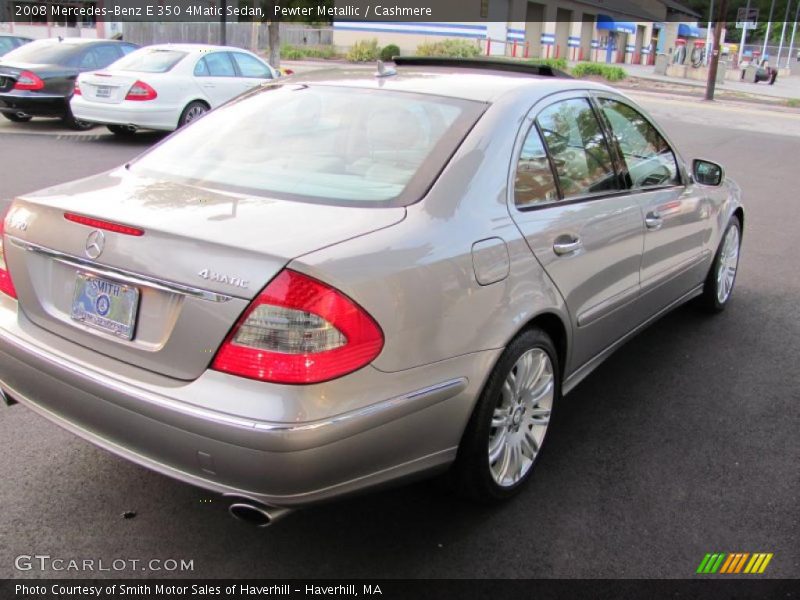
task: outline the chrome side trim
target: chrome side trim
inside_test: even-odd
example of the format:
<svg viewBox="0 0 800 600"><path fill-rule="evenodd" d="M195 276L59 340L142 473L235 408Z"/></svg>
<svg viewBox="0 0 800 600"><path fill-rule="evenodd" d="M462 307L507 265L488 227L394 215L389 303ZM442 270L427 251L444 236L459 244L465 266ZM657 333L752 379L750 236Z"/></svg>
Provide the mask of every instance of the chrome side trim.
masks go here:
<svg viewBox="0 0 800 600"><path fill-rule="evenodd" d="M606 359L621 346L644 329L673 309L699 295L702 293L704 284L701 283L697 286L667 306L633 329L590 359L580 367L571 373L562 383L562 394L565 395L571 391L586 377Z"/></svg>
<svg viewBox="0 0 800 600"><path fill-rule="evenodd" d="M687 259L660 272L641 282L642 295L680 275L708 259L712 254L710 250L704 249L701 253Z"/></svg>
<svg viewBox="0 0 800 600"><path fill-rule="evenodd" d="M88 260L55 250L11 236L7 237L17 247L46 256L56 261L103 277L107 277L135 285L141 285L169 292L193 297L212 302L228 302L234 297L202 289L175 283L149 276L137 274L126 270L96 263Z"/></svg>
<svg viewBox="0 0 800 600"><path fill-rule="evenodd" d="M587 309L578 315L577 323L578 327L583 327L595 322L624 306L639 297L640 289L639 283Z"/></svg>

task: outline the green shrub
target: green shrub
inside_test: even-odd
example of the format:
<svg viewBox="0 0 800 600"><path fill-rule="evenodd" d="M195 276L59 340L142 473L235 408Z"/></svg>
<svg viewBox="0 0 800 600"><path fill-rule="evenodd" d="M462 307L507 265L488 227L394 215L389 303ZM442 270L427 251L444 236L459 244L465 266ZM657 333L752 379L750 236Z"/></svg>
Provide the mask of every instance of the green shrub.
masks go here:
<svg viewBox="0 0 800 600"><path fill-rule="evenodd" d="M800 107L800 99L795 98L791 98L786 100L786 104L787 106L795 108Z"/></svg>
<svg viewBox="0 0 800 600"><path fill-rule="evenodd" d="M347 54L346 56L347 60L354 62L369 62L377 60L380 55L380 50L376 39L371 40L362 40L355 43Z"/></svg>
<svg viewBox="0 0 800 600"><path fill-rule="evenodd" d="M398 46L394 44L389 44L382 49L380 53L380 59L384 61L390 61L396 56L400 56L400 50Z"/></svg>
<svg viewBox="0 0 800 600"><path fill-rule="evenodd" d="M417 47L416 54L418 56L450 57L461 58L472 58L480 55L481 51L477 44L465 40L455 39L448 39L436 42L422 44Z"/></svg>
<svg viewBox="0 0 800 600"><path fill-rule="evenodd" d="M532 64L548 66L552 68L567 71L567 59L563 58L534 58L527 61Z"/></svg>
<svg viewBox="0 0 800 600"><path fill-rule="evenodd" d="M610 82L614 82L622 80L627 77L627 73L623 68L602 63L580 62L572 70L572 75L578 78L589 76L598 76L603 78Z"/></svg>
<svg viewBox="0 0 800 600"><path fill-rule="evenodd" d="M281 48L281 58L289 60L298 60L308 58L330 59L338 56L334 46L330 45L316 46L301 46L283 45Z"/></svg>

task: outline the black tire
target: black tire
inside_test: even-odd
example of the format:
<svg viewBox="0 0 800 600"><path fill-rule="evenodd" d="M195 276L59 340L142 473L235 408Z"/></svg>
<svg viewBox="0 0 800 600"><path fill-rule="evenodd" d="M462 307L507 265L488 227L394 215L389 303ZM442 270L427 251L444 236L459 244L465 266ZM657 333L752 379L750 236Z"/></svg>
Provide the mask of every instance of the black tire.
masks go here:
<svg viewBox="0 0 800 600"><path fill-rule="evenodd" d="M129 137L135 135L136 129L127 126L121 125L106 125L107 129L112 133L118 136L123 137Z"/></svg>
<svg viewBox="0 0 800 600"><path fill-rule="evenodd" d="M482 503L496 503L516 495L530 478L541 453L542 444L546 441L547 428L529 467L517 482L510 485L501 486L492 473L489 456L490 437L493 433L492 418L501 401L503 386L509 374L515 367L519 359L530 350L538 349L544 351L549 359L553 374L552 401L549 418L552 418L552 408L559 400L561 389L560 381L561 371L555 346L549 336L539 328L532 328L521 333L508 345L495 366L477 402L462 438L456 460L448 475L450 484L460 495Z"/></svg>
<svg viewBox="0 0 800 600"><path fill-rule="evenodd" d="M192 101L186 106L181 114L178 125L178 127L182 127L191 122L197 119L210 110L210 107L205 103L201 101Z"/></svg>
<svg viewBox="0 0 800 600"><path fill-rule="evenodd" d="M734 289L736 278L738 274L738 263L742 237L741 232L741 223L739 217L734 215L729 222L721 238L721 240L705 282L702 295L698 298L700 306L709 312L716 313L723 311L730 302ZM721 301L719 292L720 286L718 275L721 263L723 259L723 250L730 231L735 227L738 240L736 267L728 294Z"/></svg>
<svg viewBox="0 0 800 600"><path fill-rule="evenodd" d="M2 113L5 118L11 121L16 123L20 123L29 122L32 118L31 116L20 112L16 113L7 113Z"/></svg>
<svg viewBox="0 0 800 600"><path fill-rule="evenodd" d="M85 131L95 127L95 124L77 119L74 117L69 107L62 121L67 127L76 131Z"/></svg>

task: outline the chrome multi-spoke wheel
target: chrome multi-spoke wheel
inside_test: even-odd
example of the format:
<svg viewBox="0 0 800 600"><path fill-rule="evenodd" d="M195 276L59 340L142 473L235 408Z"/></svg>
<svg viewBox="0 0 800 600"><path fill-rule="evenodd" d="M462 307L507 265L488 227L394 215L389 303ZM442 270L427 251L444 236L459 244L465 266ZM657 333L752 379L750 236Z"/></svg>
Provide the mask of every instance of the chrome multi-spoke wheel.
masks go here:
<svg viewBox="0 0 800 600"><path fill-rule="evenodd" d="M491 473L496 483L503 487L513 486L523 478L531 468L542 444L549 422L555 391L555 380L553 366L547 353L542 348L534 348L521 355L507 375L492 415L488 446L488 459Z"/></svg>
<svg viewBox="0 0 800 600"><path fill-rule="evenodd" d="M206 111L205 107L200 105L196 105L187 110L185 122L188 123L198 118L203 115Z"/></svg>
<svg viewBox="0 0 800 600"><path fill-rule="evenodd" d="M549 334L538 328L532 327L523 331L510 342L498 360L483 389L462 438L455 464L450 472L451 481L460 493L480 502L494 502L506 499L519 492L530 477L539 459L553 409L560 396L560 371L559 354Z"/></svg>
<svg viewBox="0 0 800 600"><path fill-rule="evenodd" d="M732 291L738 266L739 257L740 241L739 230L738 226L734 225L727 230L722 245L717 267L716 280L716 287L717 299L720 304L724 304L728 299Z"/></svg>
<svg viewBox="0 0 800 600"><path fill-rule="evenodd" d="M700 303L710 312L719 312L725 309L730 300L736 280L740 255L741 235L741 219L735 214L731 219L722 236L714 261L706 279Z"/></svg>

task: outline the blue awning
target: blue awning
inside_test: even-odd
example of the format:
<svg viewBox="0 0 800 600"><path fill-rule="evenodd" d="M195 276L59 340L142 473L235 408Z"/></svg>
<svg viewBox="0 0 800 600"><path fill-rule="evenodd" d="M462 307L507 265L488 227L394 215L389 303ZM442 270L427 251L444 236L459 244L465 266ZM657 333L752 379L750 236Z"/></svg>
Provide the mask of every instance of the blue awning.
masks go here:
<svg viewBox="0 0 800 600"><path fill-rule="evenodd" d="M598 13L596 26L598 30L607 30L625 33L634 34L636 33L636 24L631 22L626 22L616 21L607 15L599 14Z"/></svg>
<svg viewBox="0 0 800 600"><path fill-rule="evenodd" d="M678 31L678 35L682 37L694 37L696 38L703 37L703 33L698 27L682 23L683 24L679 24Z"/></svg>

